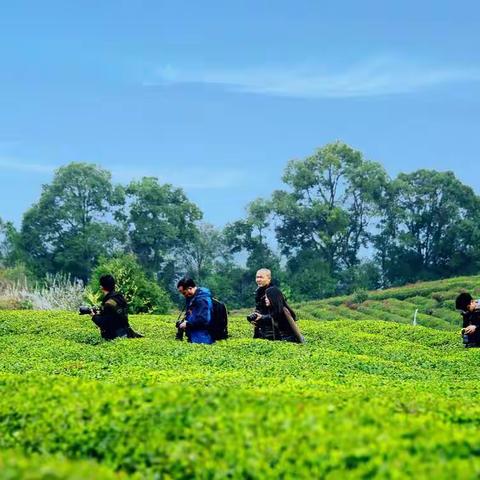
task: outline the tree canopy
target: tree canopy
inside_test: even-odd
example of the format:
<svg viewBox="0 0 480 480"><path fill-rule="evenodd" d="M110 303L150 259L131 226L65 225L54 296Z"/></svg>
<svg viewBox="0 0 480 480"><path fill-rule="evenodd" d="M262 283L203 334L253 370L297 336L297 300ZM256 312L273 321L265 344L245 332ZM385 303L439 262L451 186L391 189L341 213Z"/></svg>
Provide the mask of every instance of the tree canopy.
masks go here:
<svg viewBox="0 0 480 480"><path fill-rule="evenodd" d="M169 292L172 300L179 301L175 285L180 276L189 274L235 308L252 304L256 270L263 267L271 268L275 280L293 300L310 299L421 280L476 273L480 267L480 199L472 188L462 183L453 173L422 169L390 178L379 163L365 158L361 152L338 141L323 146L304 159L295 159L288 162L283 173L284 187L272 192L269 197L254 199L248 204L243 218L233 220L222 229L202 222L202 212L180 187L161 183L155 177L145 177L125 185L114 185L109 171L92 164L72 163L58 169L50 183L43 186L40 198L25 214L19 232L12 223L0 220L0 267L19 269L37 277L59 272L89 282L98 264L108 265L108 259L126 258L136 262L148 278Z"/></svg>

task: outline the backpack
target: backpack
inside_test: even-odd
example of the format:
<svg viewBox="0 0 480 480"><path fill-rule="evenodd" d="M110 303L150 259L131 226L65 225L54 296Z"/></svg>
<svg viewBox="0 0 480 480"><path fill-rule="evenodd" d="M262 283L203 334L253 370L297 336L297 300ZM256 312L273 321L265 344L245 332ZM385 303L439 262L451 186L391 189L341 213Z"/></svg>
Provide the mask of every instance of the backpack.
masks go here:
<svg viewBox="0 0 480 480"><path fill-rule="evenodd" d="M112 292L108 298L113 300L116 304L115 311L116 314L121 320L124 325L128 325L128 305L126 301L124 295L119 292Z"/></svg>
<svg viewBox="0 0 480 480"><path fill-rule="evenodd" d="M225 304L216 299L212 297L212 313L211 322L209 328L210 332L212 336L215 341L219 340L223 340L228 338L228 314L227 309Z"/></svg>

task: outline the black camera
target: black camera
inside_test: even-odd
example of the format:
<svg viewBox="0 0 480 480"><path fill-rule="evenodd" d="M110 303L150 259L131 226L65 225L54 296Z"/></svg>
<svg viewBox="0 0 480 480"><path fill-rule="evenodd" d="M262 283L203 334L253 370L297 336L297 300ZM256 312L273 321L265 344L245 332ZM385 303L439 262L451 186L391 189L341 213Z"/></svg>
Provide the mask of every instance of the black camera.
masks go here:
<svg viewBox="0 0 480 480"><path fill-rule="evenodd" d="M185 330L180 328L180 324L184 321L182 320L178 320L175 325L177 330L175 338L176 340L183 341L185 333Z"/></svg>
<svg viewBox="0 0 480 480"><path fill-rule="evenodd" d="M463 345L466 348L476 348L480 347L480 344L474 341L474 340L470 334L465 333L465 329L461 329L461 333Z"/></svg>
<svg viewBox="0 0 480 480"><path fill-rule="evenodd" d="M84 306L80 306L79 309L79 315L84 315L97 314L99 310L99 308L97 307Z"/></svg>
<svg viewBox="0 0 480 480"><path fill-rule="evenodd" d="M256 321L258 313L256 310L255 312L253 312L246 317L249 322L253 322Z"/></svg>

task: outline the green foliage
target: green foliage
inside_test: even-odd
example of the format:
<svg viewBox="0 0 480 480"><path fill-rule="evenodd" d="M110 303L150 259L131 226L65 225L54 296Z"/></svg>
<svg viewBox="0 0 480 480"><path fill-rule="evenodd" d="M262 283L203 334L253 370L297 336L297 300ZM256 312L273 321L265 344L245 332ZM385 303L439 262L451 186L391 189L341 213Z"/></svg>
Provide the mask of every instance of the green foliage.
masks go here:
<svg viewBox="0 0 480 480"><path fill-rule="evenodd" d="M196 231L192 232L192 236L186 240L183 248L180 262L181 270L188 276L195 279L200 285L208 278L218 272L221 272L222 276L226 275L225 269L231 261L231 255L226 245L224 237L221 232L211 225L203 223L200 223L197 227Z"/></svg>
<svg viewBox="0 0 480 480"><path fill-rule="evenodd" d="M286 282L292 293L292 298L296 301L303 301L328 297L336 293L336 283L329 266L314 250L304 249L288 261L286 267Z"/></svg>
<svg viewBox="0 0 480 480"><path fill-rule="evenodd" d="M227 262L217 266L220 268L215 272L211 273L205 280L204 286L210 288L212 294L226 304L229 309L235 309L253 306L254 302L254 293L256 286L254 274L241 267L231 262Z"/></svg>
<svg viewBox="0 0 480 480"><path fill-rule="evenodd" d="M40 199L24 215L20 237L22 249L29 266L34 270L38 277L42 277L47 273L65 272L76 278L86 281L98 258L103 254L114 251L122 237L122 231L109 219L123 202L122 188L113 188L110 172L94 165L82 163L72 163L57 169L52 184L44 185Z"/></svg>
<svg viewBox="0 0 480 480"><path fill-rule="evenodd" d="M9 298L0 298L0 310L28 310L33 309L33 305L31 301L25 299Z"/></svg>
<svg viewBox="0 0 480 480"><path fill-rule="evenodd" d="M202 213L196 205L189 201L182 189L176 188L169 184L161 185L155 177L145 177L140 181L131 182L126 189L128 212L124 219L128 232L130 246L142 265L148 272L157 274L168 269L168 261L173 259L175 250L183 248L197 232L195 222L201 219Z"/></svg>
<svg viewBox="0 0 480 480"><path fill-rule="evenodd" d="M390 183L387 195L380 201L382 216L380 224L381 230L376 239L377 257L381 262L386 284L401 284L421 279L431 279L463 274L477 273L480 265L480 251L479 246L480 230L479 226L480 199L471 188L459 181L452 172L440 172L422 169L409 174L400 173L396 179Z"/></svg>
<svg viewBox="0 0 480 480"><path fill-rule="evenodd" d="M368 237L368 227L376 207L376 199L386 184L387 176L380 164L365 160L360 152L341 142L335 142L319 149L311 156L303 160L290 161L283 176L284 181L292 191L277 191L272 196L273 209L282 221L276 227L277 238L285 255L304 249L316 251L318 256L327 263L332 274L344 267L352 267L358 263L358 253L361 247L365 245Z"/></svg>
<svg viewBox="0 0 480 480"><path fill-rule="evenodd" d="M67 479L91 478L174 479L317 478L476 478L480 473L477 393L480 376L478 369L465 370L480 361L480 351L462 349L457 333L372 320L342 320L321 323L308 314L298 322L308 341L305 345L251 340L251 328L244 318L232 316L232 339L211 346L186 344L174 340L173 316L131 316L133 326L146 334L144 339L103 342L90 319L73 314L46 312L6 312L0 319L2 354L0 358L0 466L2 478Z"/></svg>
<svg viewBox="0 0 480 480"><path fill-rule="evenodd" d="M270 198L258 198L248 204L245 218L230 223L221 231L200 222L202 213L180 188L160 183L157 178L147 177L124 186L113 186L110 172L92 164L74 163L59 168L50 184L44 186L39 200L24 215L21 231L17 232L13 224L0 220L0 267L9 268L25 263L30 274L40 281L47 274L65 273L86 283L100 256L109 257L120 252L133 252L144 269L176 300L175 281L186 272L200 283L215 289L234 307L249 306L257 268L267 267L294 301L305 301L352 293L359 289L385 288L419 280L431 280L461 274L476 274L480 268L480 197L450 172L420 170L390 179L379 163L365 159L361 152L338 140L323 146L306 158L290 161L282 174L285 188L272 193ZM371 252L371 258L361 259L361 252Z"/></svg>
<svg viewBox="0 0 480 480"><path fill-rule="evenodd" d="M428 282L421 282L407 286L373 291L357 290L353 295L329 298L324 300L308 302L296 306L301 315L312 316L321 320L328 320L342 318L374 318L401 323L412 323L415 310L419 310L417 320L420 325L438 329L458 331L461 325L461 316L455 311L454 298L463 291L469 291L474 296L480 296L480 276L471 276Z"/></svg>
<svg viewBox="0 0 480 480"><path fill-rule="evenodd" d="M364 289L359 289L355 291L352 297L353 302L357 304L365 302L369 297L368 292Z"/></svg>
<svg viewBox="0 0 480 480"><path fill-rule="evenodd" d="M89 285L89 300L93 303L99 302L101 295L99 294L100 290L99 278L103 275L110 274L115 278L117 290L123 293L129 305L129 311L132 313L166 313L172 306L171 302L168 295L153 279L149 280L133 254L123 254L110 259L102 259L92 274L92 279Z"/></svg>
<svg viewBox="0 0 480 480"><path fill-rule="evenodd" d="M378 288L381 286L380 273L378 266L375 262L367 260L345 269L337 275L338 278L337 291L344 293L349 293L358 290L373 290Z"/></svg>
<svg viewBox="0 0 480 480"><path fill-rule="evenodd" d="M90 479L113 480L122 480L127 478L126 474L113 472L111 469L98 465L94 460L75 461L71 461L60 455L53 456L41 455L26 455L13 451L0 452L0 466L1 478L4 480L81 480Z"/></svg>
<svg viewBox="0 0 480 480"><path fill-rule="evenodd" d="M272 213L272 207L271 202L258 198L250 203L247 207L247 215L246 219L237 221L226 226L224 230L224 236L225 242L231 253L247 252L246 265L244 271L242 284L251 284L250 291L255 290L255 284L254 282L256 271L261 268L267 268L271 270L272 276L277 282L281 280L283 273L280 264L280 258L273 250L269 241L268 236Z"/></svg>
<svg viewBox="0 0 480 480"><path fill-rule="evenodd" d="M4 283L20 283L24 284L28 282L33 280L32 275L25 265L26 264L18 263L10 267L4 268L0 268L0 287Z"/></svg>
<svg viewBox="0 0 480 480"><path fill-rule="evenodd" d="M13 267L21 260L21 252L19 246L19 235L12 222L4 222L0 217L0 267L8 268L9 267Z"/></svg>

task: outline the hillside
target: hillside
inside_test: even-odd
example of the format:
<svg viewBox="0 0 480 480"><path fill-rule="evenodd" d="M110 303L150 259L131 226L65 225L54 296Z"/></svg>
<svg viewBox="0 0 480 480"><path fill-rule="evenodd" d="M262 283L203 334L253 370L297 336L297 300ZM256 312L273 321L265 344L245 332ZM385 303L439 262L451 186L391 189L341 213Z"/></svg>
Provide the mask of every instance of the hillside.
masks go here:
<svg viewBox="0 0 480 480"><path fill-rule="evenodd" d="M232 339L212 346L192 345L175 341L172 316L134 316L131 323L146 335L145 339L102 342L88 319L71 313L48 312L0 312L0 479L77 479L168 478L199 479L428 478L477 478L480 473L479 444L479 408L480 372L475 367L480 360L480 350L461 348L453 317L447 317L448 305L459 288L473 289L478 277L425 284L369 294L370 299L355 306L347 297L306 304L300 308L300 326L307 339L305 346L251 339L250 327L242 316L232 317ZM422 312L420 323L438 322L442 330L409 325L413 308L432 309L432 315Z"/></svg>
<svg viewBox="0 0 480 480"><path fill-rule="evenodd" d="M302 318L313 318L321 320L338 320L342 319L363 320L375 319L403 323L412 324L415 312L418 308L417 319L417 325L421 325L442 330L458 330L461 325L461 318L455 310L455 298L461 291L466 290L474 296L480 297L480 276L469 276L429 282L421 282L402 287L380 290L353 295L333 298L296 305L296 309Z"/></svg>

